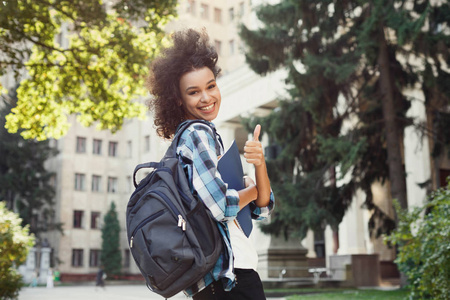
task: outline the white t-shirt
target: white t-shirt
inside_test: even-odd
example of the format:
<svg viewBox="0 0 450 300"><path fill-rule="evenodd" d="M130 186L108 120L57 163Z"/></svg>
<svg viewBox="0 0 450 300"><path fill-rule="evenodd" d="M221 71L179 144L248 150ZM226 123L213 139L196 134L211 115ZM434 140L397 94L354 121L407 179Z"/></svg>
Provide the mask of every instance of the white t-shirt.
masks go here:
<svg viewBox="0 0 450 300"><path fill-rule="evenodd" d="M234 220L227 223L230 235L231 245L233 253L234 259L234 267L241 269L251 269L256 270L258 262L258 256L256 250L253 245L253 243L236 224Z"/></svg>

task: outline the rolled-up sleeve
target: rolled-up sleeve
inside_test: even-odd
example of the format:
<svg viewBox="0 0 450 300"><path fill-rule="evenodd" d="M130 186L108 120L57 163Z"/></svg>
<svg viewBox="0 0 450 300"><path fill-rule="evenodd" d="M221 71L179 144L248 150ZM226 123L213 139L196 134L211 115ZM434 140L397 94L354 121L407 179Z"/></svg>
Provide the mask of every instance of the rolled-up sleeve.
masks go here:
<svg viewBox="0 0 450 300"><path fill-rule="evenodd" d="M187 170L189 178L192 184L192 189L196 194L205 204L211 212L213 218L220 222L226 222L236 217L239 210L239 196L236 190L227 188L227 184L223 181L217 169L218 160L216 150L216 142L212 130L205 125L198 124L194 124L187 129L181 136L182 141L177 148L177 153L181 156Z"/></svg>
<svg viewBox="0 0 450 300"><path fill-rule="evenodd" d="M252 214L252 218L258 220L262 220L268 217L272 212L275 206L275 198L273 193L271 190L270 197L270 198L268 206L263 207L259 207L253 202L250 203L250 206Z"/></svg>

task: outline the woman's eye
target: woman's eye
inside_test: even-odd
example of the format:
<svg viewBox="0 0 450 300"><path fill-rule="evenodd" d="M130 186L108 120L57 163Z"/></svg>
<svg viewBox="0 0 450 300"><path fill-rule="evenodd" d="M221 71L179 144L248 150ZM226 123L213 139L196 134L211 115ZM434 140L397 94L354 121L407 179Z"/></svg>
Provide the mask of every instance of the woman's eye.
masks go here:
<svg viewBox="0 0 450 300"><path fill-rule="evenodd" d="M189 95L194 95L198 92L196 91L192 91L187 94Z"/></svg>
<svg viewBox="0 0 450 300"><path fill-rule="evenodd" d="M211 89L215 88L216 85L214 84L211 85L207 88Z"/></svg>

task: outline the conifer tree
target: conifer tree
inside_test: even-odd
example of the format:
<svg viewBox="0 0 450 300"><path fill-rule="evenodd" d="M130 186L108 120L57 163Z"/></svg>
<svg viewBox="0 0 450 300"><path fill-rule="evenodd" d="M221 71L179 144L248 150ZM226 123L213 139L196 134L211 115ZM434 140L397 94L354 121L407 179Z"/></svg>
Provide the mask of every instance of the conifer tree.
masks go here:
<svg viewBox="0 0 450 300"><path fill-rule="evenodd" d="M450 22L450 3L428 1L389 1L385 0L365 1L297 1L283 0L277 4L260 6L256 13L262 25L253 31L242 25L240 33L247 45L246 60L255 72L262 75L280 68L288 70L289 98L281 102L279 109L266 118L259 119L274 145L282 150L274 160L268 162L269 175L280 204L271 224L263 228L267 231L278 233L282 231L304 236L308 229L321 230L328 224L336 231L357 188L366 192L365 206L375 211L370 224L380 223L380 231L389 231L396 224L373 204L371 185L376 181L390 181L392 199L397 199L403 208L407 207L405 175L402 163L402 134L406 126L419 125L405 114L414 100L403 95L403 89L421 87L425 96L428 114L433 115L449 103L448 91L450 75L446 67L449 61L450 36L444 29Z"/></svg>
<svg viewBox="0 0 450 300"><path fill-rule="evenodd" d="M116 210L116 206L114 202L112 202L110 208L104 217L104 221L102 229L102 237L101 258L101 262L104 267L105 273L109 275L115 275L120 274L121 270L121 262L120 239L120 226Z"/></svg>
<svg viewBox="0 0 450 300"><path fill-rule="evenodd" d="M5 100L5 96L1 97L0 110L0 201L5 201L7 208L18 213L23 221L23 225L30 224L30 231L39 237L39 233L45 231L55 229L60 229L61 223L54 223L54 198L55 190L51 183L53 173L48 171L45 166L45 162L51 157L57 154L57 150L49 146L49 141L37 141L33 139L26 140L18 133L12 134L7 132L5 128L5 117L11 110L13 106L9 103L16 103L17 101L15 90L12 90L8 95L9 102Z"/></svg>

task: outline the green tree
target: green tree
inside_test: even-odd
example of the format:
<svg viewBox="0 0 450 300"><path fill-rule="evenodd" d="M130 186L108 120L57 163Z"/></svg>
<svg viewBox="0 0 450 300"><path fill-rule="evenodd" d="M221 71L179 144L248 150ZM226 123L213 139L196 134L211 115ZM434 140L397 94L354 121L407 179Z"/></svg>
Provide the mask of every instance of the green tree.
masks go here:
<svg viewBox="0 0 450 300"><path fill-rule="evenodd" d="M120 226L114 202L112 202L109 210L104 218L104 223L102 229L102 239L101 258L101 262L104 267L105 273L109 275L115 275L120 274L121 270L121 261L120 238Z"/></svg>
<svg viewBox="0 0 450 300"><path fill-rule="evenodd" d="M59 138L68 131L67 115L76 114L79 122L85 126L95 125L100 129L108 129L114 132L120 129L125 118L144 117L146 109L136 98L145 94L144 81L149 61L157 54L161 46L167 42L162 28L175 14L176 0L91 1L77 0L73 1L39 0L8 0L0 2L0 75L14 71L17 78L21 80L18 95L19 101L7 118L6 126L12 134L22 128L21 135L25 138L34 138L41 140L48 138ZM25 68L27 75L20 77Z"/></svg>
<svg viewBox="0 0 450 300"><path fill-rule="evenodd" d="M9 299L17 299L20 288L23 286L21 275L17 271L17 267L24 263L27 257L29 249L34 245L34 235L29 233L28 226L22 227L22 221L17 215L6 208L6 204L2 201L0 204L0 299L4 300Z"/></svg>
<svg viewBox="0 0 450 300"><path fill-rule="evenodd" d="M270 232L292 232L304 237L308 228L321 231L327 223L336 231L356 190L361 189L366 193L365 206L374 211L371 226L381 220L380 232L391 230L396 224L373 204L371 188L372 182L389 180L392 198L398 199L403 208L407 207L405 176L401 158L403 129L407 126L419 125L405 114L413 101L419 101L403 95L404 89L421 87L425 96L428 115L435 114L449 103L448 91L450 76L445 66L449 56L450 37L444 29L450 21L450 4L427 1L305 1L284 0L277 4L260 6L255 13L263 25L253 31L242 25L240 33L247 45L246 60L253 70L262 75L280 68L286 68L289 98L282 101L279 108L266 118L255 120L262 123L270 138L270 142L281 150L276 159L268 163L269 174L280 204L271 224L263 228Z"/></svg>
<svg viewBox="0 0 450 300"><path fill-rule="evenodd" d="M410 295L412 299L447 299L450 294L450 183L450 179L446 188L442 188L436 191L431 194L428 203L421 207L417 207L409 211L396 208L400 211L398 228L384 239L389 243L398 247L398 255L395 261L402 272L407 276L409 285L411 289Z"/></svg>
<svg viewBox="0 0 450 300"><path fill-rule="evenodd" d="M2 97L0 105L0 201L4 201L9 209L14 211L19 214L25 224L30 224L30 231L39 236L39 232L60 228L60 223L54 223L54 196L55 192L54 188L51 184L51 179L55 174L46 170L45 163L51 156L55 155L57 151L49 146L49 141L43 141L40 142L33 139L25 140L17 133L12 134L7 132L5 128L5 117L11 110L13 106L9 103L15 103L17 100L15 91L11 91L8 96L9 102Z"/></svg>

